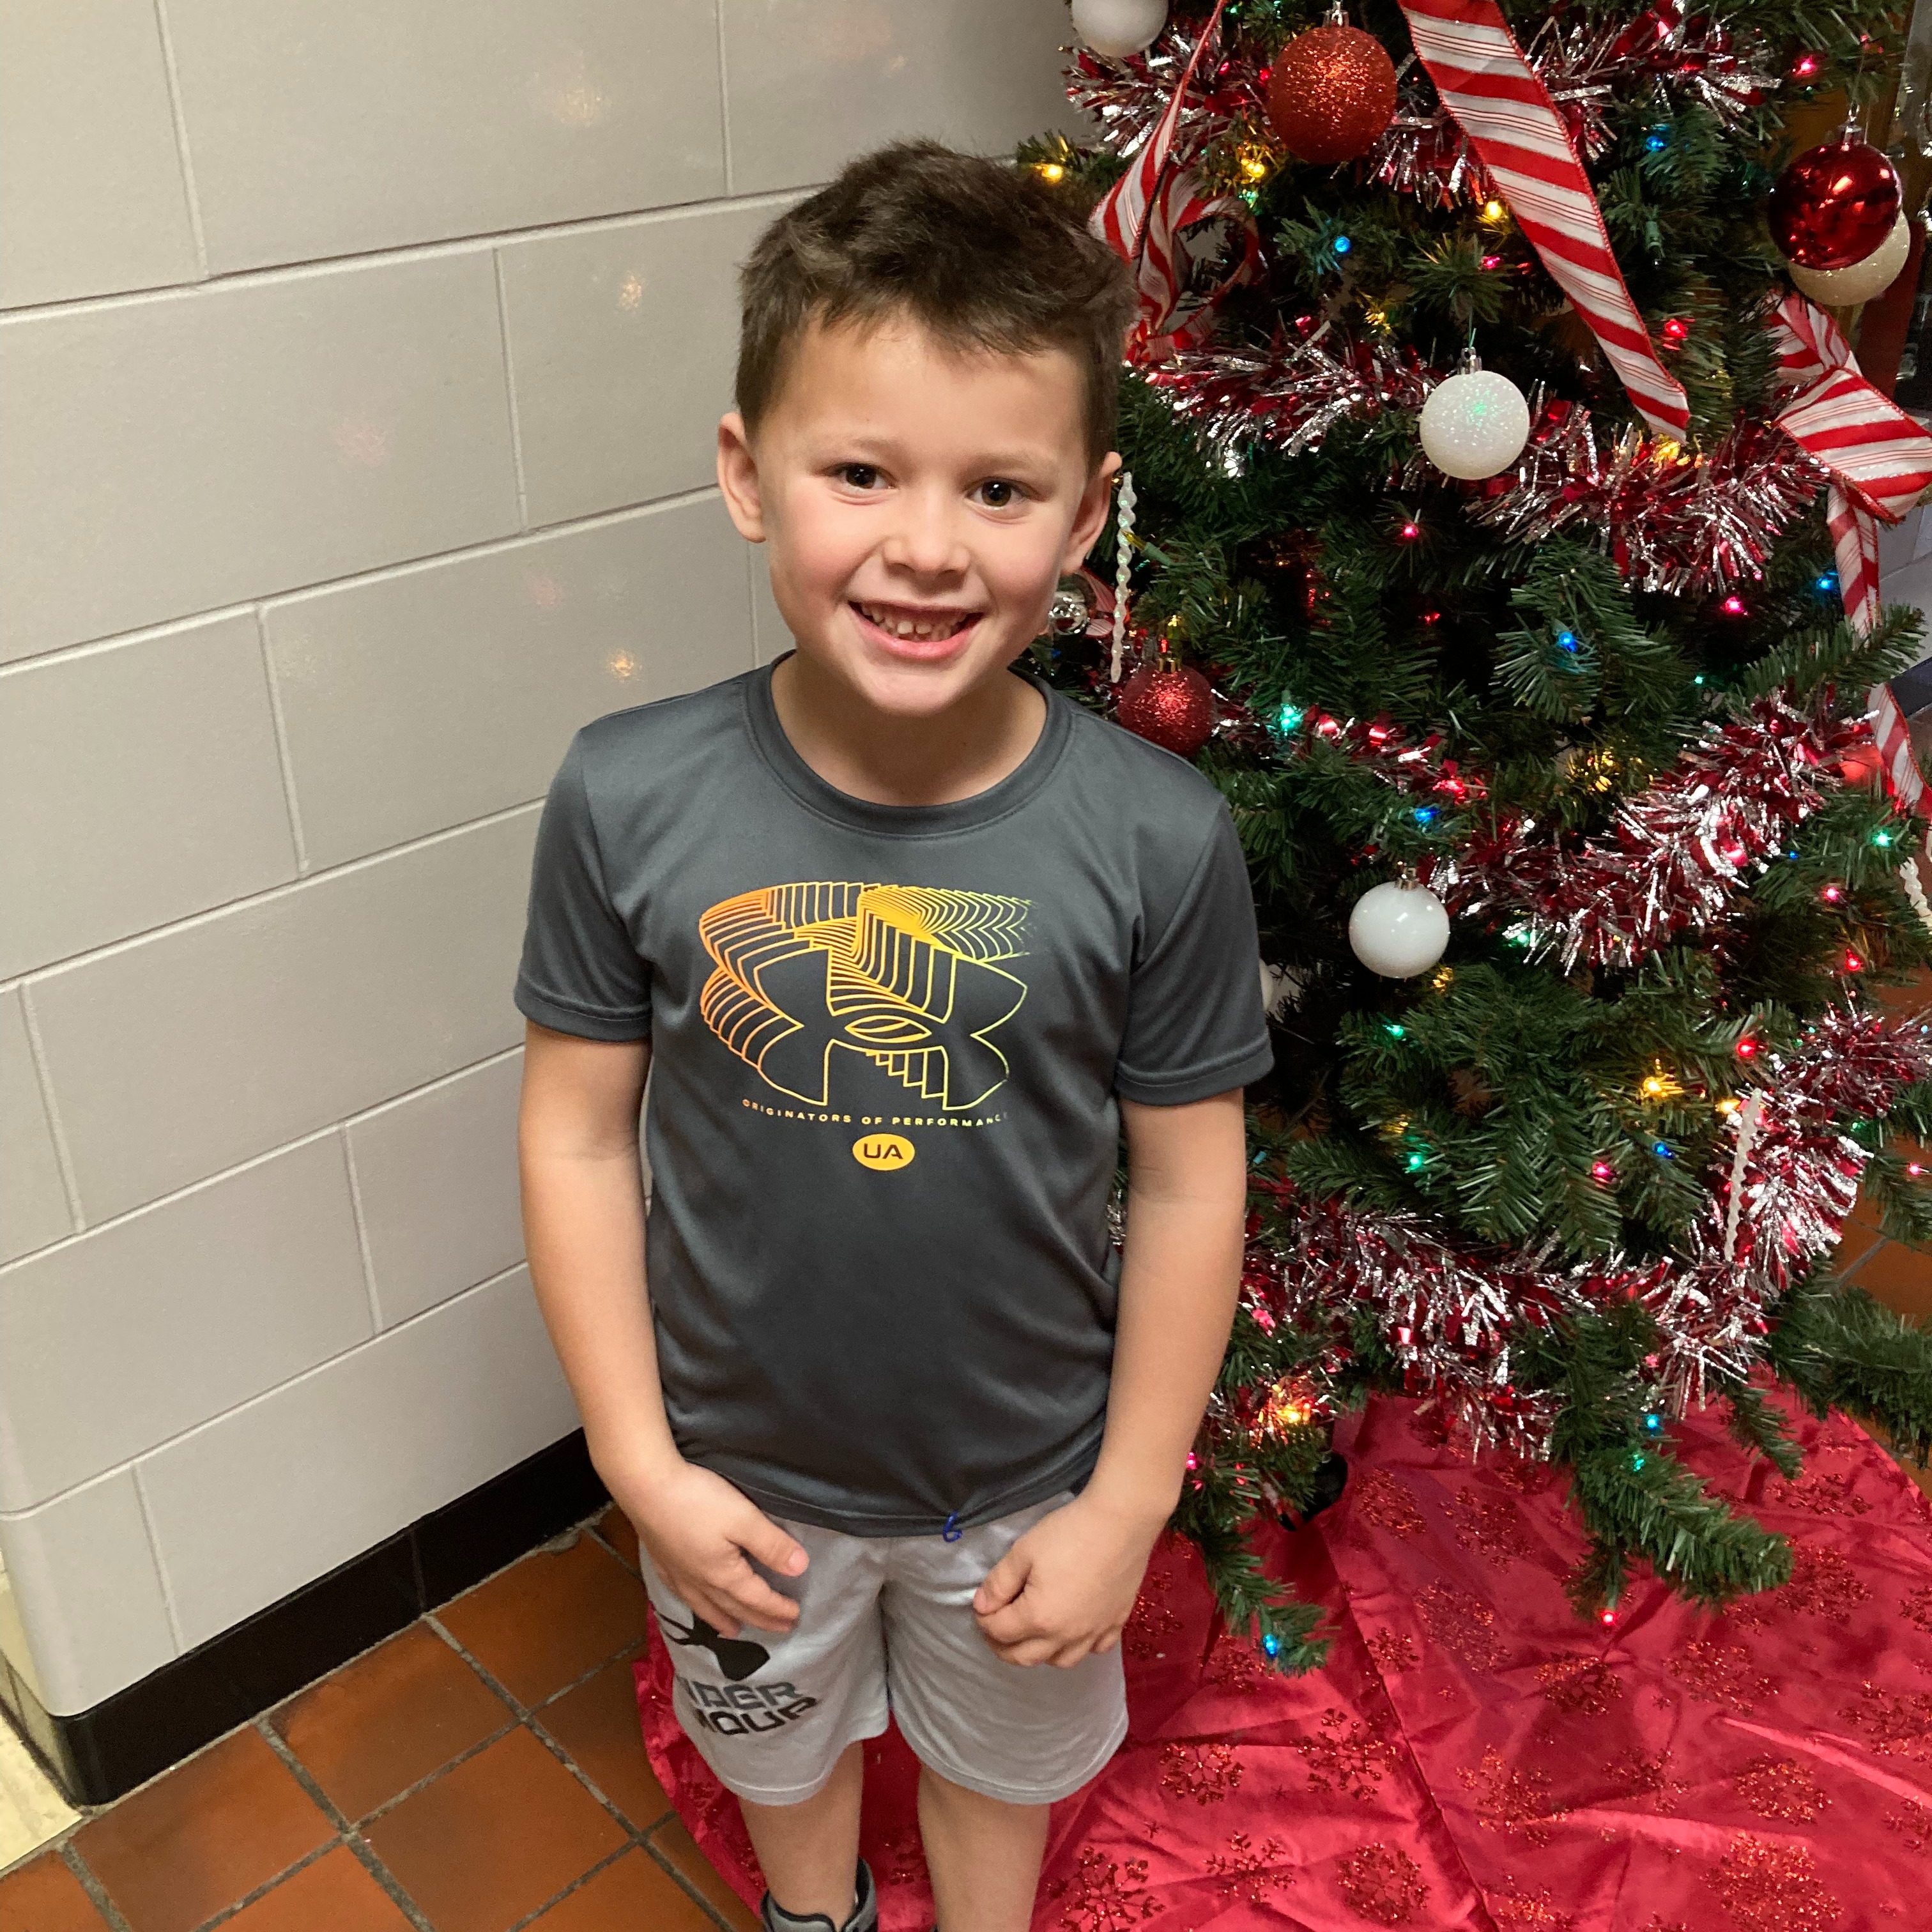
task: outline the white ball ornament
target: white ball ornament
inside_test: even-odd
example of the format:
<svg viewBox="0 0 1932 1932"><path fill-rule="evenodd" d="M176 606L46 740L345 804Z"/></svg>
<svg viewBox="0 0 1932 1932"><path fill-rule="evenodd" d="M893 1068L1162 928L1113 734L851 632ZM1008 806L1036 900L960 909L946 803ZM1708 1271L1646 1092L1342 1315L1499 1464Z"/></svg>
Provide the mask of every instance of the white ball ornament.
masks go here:
<svg viewBox="0 0 1932 1932"><path fill-rule="evenodd" d="M1142 52L1158 37L1167 20L1166 0L1072 0L1072 22L1082 40L1096 52L1118 58Z"/></svg>
<svg viewBox="0 0 1932 1932"><path fill-rule="evenodd" d="M1856 305L1875 298L1890 286L1906 262L1910 248L1910 219L1901 211L1885 239L1870 255L1843 268L1830 271L1808 269L1795 263L1787 264L1787 271L1794 284L1810 298L1827 308Z"/></svg>
<svg viewBox="0 0 1932 1932"><path fill-rule="evenodd" d="M1473 350L1465 353L1459 372L1438 385L1425 402L1419 421L1423 449L1431 462L1449 476L1463 479L1484 478L1498 474L1514 461L1526 443L1532 425L1528 405L1521 391L1504 375L1482 369Z"/></svg>
<svg viewBox="0 0 1932 1932"><path fill-rule="evenodd" d="M1445 950L1450 932L1449 916L1441 900L1425 886L1391 881L1374 886L1356 903L1348 926L1349 945L1361 962L1379 976L1394 979L1412 978L1436 964Z"/></svg>

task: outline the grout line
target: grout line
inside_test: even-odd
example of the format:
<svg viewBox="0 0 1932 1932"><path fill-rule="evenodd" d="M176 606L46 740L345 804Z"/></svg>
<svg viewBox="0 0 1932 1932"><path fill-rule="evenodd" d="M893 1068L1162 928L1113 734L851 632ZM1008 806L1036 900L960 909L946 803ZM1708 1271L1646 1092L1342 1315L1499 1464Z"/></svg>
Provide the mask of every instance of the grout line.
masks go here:
<svg viewBox="0 0 1932 1932"><path fill-rule="evenodd" d="M196 1193L285 1154L301 1149L336 1131L338 1123L331 1124L159 1196L114 1214L61 1239L23 1255L0 1267L0 1278L14 1269L40 1259L83 1236L98 1234Z"/></svg>
<svg viewBox="0 0 1932 1932"><path fill-rule="evenodd" d="M22 1011L32 1060L72 1226L68 1239L76 1238L87 1229L72 1154L56 1101L44 1045L34 1009L31 988L22 982L20 986ZM58 1240L48 1246L60 1246Z"/></svg>
<svg viewBox="0 0 1932 1932"><path fill-rule="evenodd" d="M416 1905L414 1900L358 1830L351 1830L344 1840L353 1856L406 1918L416 1932L436 1932L436 1928Z"/></svg>
<svg viewBox="0 0 1932 1932"><path fill-rule="evenodd" d="M267 630L266 608L260 604L253 608L259 650L269 703L284 800L291 832L298 879L308 876L310 866L299 808L286 718Z"/></svg>
<svg viewBox="0 0 1932 1932"><path fill-rule="evenodd" d="M501 348L508 412L509 430L521 530L526 532L531 529L524 458L520 434L520 416L511 350L509 322L502 250L493 249L492 256Z"/></svg>
<svg viewBox="0 0 1932 1932"><path fill-rule="evenodd" d="M352 1144L345 1126L338 1128L347 1177L352 1208L371 1322L371 1338L383 1332L384 1322Z"/></svg>
<svg viewBox="0 0 1932 1932"><path fill-rule="evenodd" d="M454 826L440 828L316 870L304 878L281 882L255 892L32 969L13 983L31 987L158 939L190 930L238 912L256 910L280 897L301 892L322 882L344 877L537 810L544 801L542 795L500 807Z"/></svg>
<svg viewBox="0 0 1932 1932"><path fill-rule="evenodd" d="M256 1904L337 1849L344 1841L339 1834L304 1855L267 1880L194 1926L193 1932L214 1932L214 1929L232 1922L242 1911Z"/></svg>
<svg viewBox="0 0 1932 1932"><path fill-rule="evenodd" d="M806 197L825 183L809 182L749 193L616 211L608 214L498 230L330 256L319 256L209 274L206 280L20 304L0 313L0 328L58 315L94 312L159 302L202 298L230 290L357 272L364 268L477 254L496 247L536 242L554 236L571 236L779 206Z"/></svg>
<svg viewBox="0 0 1932 1932"><path fill-rule="evenodd" d="M734 192L734 170L728 101L724 8L728 0L712 0L718 62L719 120L726 193L728 196Z"/></svg>
<svg viewBox="0 0 1932 1932"><path fill-rule="evenodd" d="M520 1932L566 1899L576 1893L613 1864L641 1847L642 1840L633 1839L624 1844L552 1896L505 1929L505 1932Z"/></svg>
<svg viewBox="0 0 1932 1932"><path fill-rule="evenodd" d="M100 1914L114 1932L134 1932L104 1886L87 1864L70 1835L59 1846L59 1855Z"/></svg>
<svg viewBox="0 0 1932 1932"><path fill-rule="evenodd" d="M662 1820L644 1840L645 1852L690 1897L712 1924L723 1929L723 1932L732 1932L728 1922L698 1888L695 1883L674 1863L668 1853L661 1850L656 1841L657 1834L670 1820ZM674 1810L670 1818L674 1820L679 1815Z"/></svg>
<svg viewBox="0 0 1932 1932"><path fill-rule="evenodd" d="M287 1393L290 1390L337 1368L355 1354L387 1342L413 1326L426 1322L450 1310L455 1304L496 1286L526 1265L522 1259L374 1335L368 1336L333 1355L310 1365L212 1416L203 1418L141 1449L129 1464L112 1464L108 1470L94 1472L58 1491L15 1509L0 1511L0 1520L13 1521L25 1519L124 1467L136 1468L178 1444ZM368 1551L356 1551L323 1573L324 1576ZM378 1544L386 1541L408 1526L400 1526L376 1539ZM252 1611L236 1622L242 1622L258 1613ZM272 1604L260 1606L263 1610L274 1606ZM333 1133L334 1127L322 1130L322 1133Z"/></svg>
<svg viewBox="0 0 1932 1932"><path fill-rule="evenodd" d="M162 1596L177 1658L189 1650L178 1612L175 1593L149 1501L147 1496L138 1460L127 1466L136 1493L138 1507Z"/></svg>
<svg viewBox="0 0 1932 1932"><path fill-rule="evenodd" d="M164 0L153 0L153 8L164 62L179 165L200 274L205 280L210 274L208 256L188 140L177 64Z"/></svg>
<svg viewBox="0 0 1932 1932"><path fill-rule="evenodd" d="M284 586L266 594L260 602L264 614L272 606L311 600L518 550L682 508L719 496L713 481L656 498L646 498L416 557L406 558L337 577ZM110 635L50 648L0 665L0 681L82 657L152 641L230 617L251 615L256 605L246 603L220 606Z"/></svg>

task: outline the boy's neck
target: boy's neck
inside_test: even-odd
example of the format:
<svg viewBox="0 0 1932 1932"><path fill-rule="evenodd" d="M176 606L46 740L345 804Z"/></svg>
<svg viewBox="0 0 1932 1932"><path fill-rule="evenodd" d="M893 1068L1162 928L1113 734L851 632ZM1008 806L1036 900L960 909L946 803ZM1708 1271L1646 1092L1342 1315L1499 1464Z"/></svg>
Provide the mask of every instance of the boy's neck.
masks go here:
<svg viewBox="0 0 1932 1932"><path fill-rule="evenodd" d="M957 802L989 790L1021 766L1038 741L1046 718L1046 704L1035 685L1006 670L970 689L941 712L921 718L880 712L801 652L795 651L773 668L770 690L779 723L794 749L815 774L836 790L861 801L903 807Z"/></svg>

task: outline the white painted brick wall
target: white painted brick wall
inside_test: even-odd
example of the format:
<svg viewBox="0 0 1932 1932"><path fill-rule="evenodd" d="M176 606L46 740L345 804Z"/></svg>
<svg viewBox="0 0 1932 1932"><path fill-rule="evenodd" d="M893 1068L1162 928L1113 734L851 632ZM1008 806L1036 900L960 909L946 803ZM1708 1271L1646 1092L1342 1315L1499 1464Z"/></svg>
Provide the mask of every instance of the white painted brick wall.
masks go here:
<svg viewBox="0 0 1932 1932"><path fill-rule="evenodd" d="M994 152L1064 118L1054 50L1067 28L1054 0L0 0L0 1544L32 1655L16 1659L52 1711L81 1711L570 1430L576 1420L530 1297L514 1198L513 1118L522 1024L509 1002L537 804L572 730L601 712L728 676L783 644L758 562L730 530L711 486L712 424L728 396L736 260L774 210L856 152L904 133Z"/></svg>

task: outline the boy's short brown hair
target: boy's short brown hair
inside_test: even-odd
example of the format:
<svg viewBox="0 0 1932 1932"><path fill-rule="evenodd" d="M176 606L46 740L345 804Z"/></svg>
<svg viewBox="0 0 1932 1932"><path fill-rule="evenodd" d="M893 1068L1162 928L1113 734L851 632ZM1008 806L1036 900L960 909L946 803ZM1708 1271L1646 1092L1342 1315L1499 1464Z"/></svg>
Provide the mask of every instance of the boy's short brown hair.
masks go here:
<svg viewBox="0 0 1932 1932"><path fill-rule="evenodd" d="M1112 446L1122 344L1136 300L1125 263L1086 230L1074 212L1033 171L956 152L928 140L896 142L849 164L830 184L782 215L761 236L741 271L742 322L735 389L738 410L752 430L777 399L794 346L812 324L868 326L908 316L951 348L1012 354L1057 347L1071 354L1082 370L1088 460L1096 464Z"/></svg>

